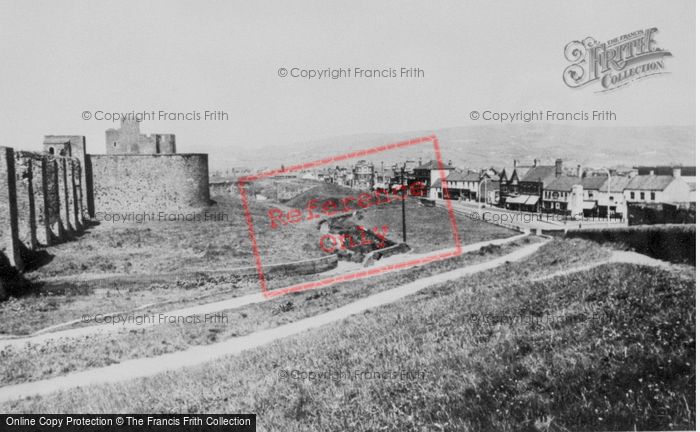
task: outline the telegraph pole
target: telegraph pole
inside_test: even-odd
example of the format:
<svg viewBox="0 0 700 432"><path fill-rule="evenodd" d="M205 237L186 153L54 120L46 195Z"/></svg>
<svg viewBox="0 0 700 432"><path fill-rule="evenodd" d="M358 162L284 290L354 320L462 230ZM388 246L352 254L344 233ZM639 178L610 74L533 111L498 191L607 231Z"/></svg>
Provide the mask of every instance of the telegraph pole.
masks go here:
<svg viewBox="0 0 700 432"><path fill-rule="evenodd" d="M403 242L406 243L406 217L405 212L406 188L404 184L405 174L405 162L401 169L401 178L402 198L401 202L402 206L402 226Z"/></svg>

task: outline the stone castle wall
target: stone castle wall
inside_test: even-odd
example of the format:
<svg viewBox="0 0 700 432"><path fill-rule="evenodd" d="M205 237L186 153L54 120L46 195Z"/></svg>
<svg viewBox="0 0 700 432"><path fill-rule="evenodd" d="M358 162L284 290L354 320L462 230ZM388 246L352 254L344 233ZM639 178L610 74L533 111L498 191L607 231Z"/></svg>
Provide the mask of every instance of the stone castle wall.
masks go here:
<svg viewBox="0 0 700 432"><path fill-rule="evenodd" d="M84 153L84 137L70 137L71 156L63 156L57 153L17 151L8 147L0 147L0 300L6 297L11 275L33 265L42 248L65 241L82 232L87 218L94 217L101 212L164 212L199 208L209 205L208 158L206 154L93 155Z"/></svg>
<svg viewBox="0 0 700 432"><path fill-rule="evenodd" d="M31 266L38 255L39 249L69 239L72 234L82 231L86 213L82 199L81 163L79 158L75 157L51 155L47 153L16 151L8 147L0 147L0 300L7 294L5 286L8 281L7 276Z"/></svg>
<svg viewBox="0 0 700 432"><path fill-rule="evenodd" d="M94 206L94 214L120 212L154 212L190 209L209 205L208 154L152 154L150 155L88 155L86 161L91 183L90 191Z"/></svg>

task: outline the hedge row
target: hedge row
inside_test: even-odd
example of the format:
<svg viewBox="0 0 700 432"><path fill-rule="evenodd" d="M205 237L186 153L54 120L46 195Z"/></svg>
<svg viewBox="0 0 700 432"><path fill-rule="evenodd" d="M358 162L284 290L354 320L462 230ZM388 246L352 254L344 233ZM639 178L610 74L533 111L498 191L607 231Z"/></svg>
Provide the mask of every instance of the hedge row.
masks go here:
<svg viewBox="0 0 700 432"><path fill-rule="evenodd" d="M608 228L573 230L567 232L565 237L575 237L603 243L612 243L626 247L655 258L675 263L680 263L696 265L696 226L692 225L642 225L623 228Z"/></svg>

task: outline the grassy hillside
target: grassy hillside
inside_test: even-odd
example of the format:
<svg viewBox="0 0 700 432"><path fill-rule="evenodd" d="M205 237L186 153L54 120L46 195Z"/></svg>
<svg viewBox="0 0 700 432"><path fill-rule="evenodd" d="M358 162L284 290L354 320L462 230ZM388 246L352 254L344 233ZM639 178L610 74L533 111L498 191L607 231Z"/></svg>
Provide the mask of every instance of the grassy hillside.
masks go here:
<svg viewBox="0 0 700 432"><path fill-rule="evenodd" d="M695 315L694 272L686 267L670 271L631 265L607 265L588 271L532 282L527 279L599 259L595 244L578 240L555 240L527 260L431 288L398 303L355 316L321 330L293 337L224 361L128 383L90 387L2 405L3 411L40 412L49 406L58 411L257 412L261 430L439 430L452 431L483 430L527 431L695 429ZM289 372L315 372L315 379L291 379ZM303 303L312 293L291 297ZM403 372L403 376L375 375L388 372Z"/></svg>
<svg viewBox="0 0 700 432"><path fill-rule="evenodd" d="M526 237L515 242L500 246L485 247L480 251L406 270L400 273L384 274L368 280L354 280L338 284L328 289L291 296L285 296L237 309L220 311L227 317L225 322L207 323L205 314L197 315L204 324L196 325L181 323L140 328L133 331L100 335L87 336L58 343L54 341L26 344L18 348L8 347L0 349L0 385L5 385L47 378L71 372L109 365L130 359L148 357L174 352L196 345L210 344L299 320L345 305L360 298L426 277L485 261L507 254L524 245L543 240L536 237ZM25 318L28 311L15 312L18 303L7 307L0 306L0 311L6 329L15 334L31 325ZM83 311L75 309L76 304L64 304L47 317L39 311L33 311L32 316L42 316L34 330L46 326L49 320L71 319ZM177 307L174 303L140 309L136 315L161 313ZM230 290L226 298L240 296L245 289L245 281L236 281L236 290ZM172 287L171 296L183 296L179 287ZM72 327L88 327L96 323L75 323ZM94 313L102 307L94 302L89 309ZM274 289L281 281L272 280L271 284ZM188 289L202 295L202 289ZM142 292L133 292L130 296L137 297ZM188 300L196 302L200 300L191 296ZM209 292L216 290L210 283ZM286 279L288 285L294 280ZM147 293L152 290L144 288Z"/></svg>
<svg viewBox="0 0 700 432"><path fill-rule="evenodd" d="M39 277L88 273L161 273L196 270L231 268L255 265L243 209L240 201L235 197L214 197L216 204L195 213L203 217L208 216L209 220L151 221L142 223L102 221L75 240L47 248L47 252L54 257L49 262L30 273L29 277ZM318 242L317 230L310 226L283 227L273 232L266 228L268 204L251 200L250 207L260 247L267 251L266 258L268 263L300 260L300 250L306 245L305 252L309 257L322 256L318 247L310 247Z"/></svg>
<svg viewBox="0 0 700 432"><path fill-rule="evenodd" d="M409 198L406 202L406 220L407 242L415 252L424 252L455 247L452 225L447 210L441 207L429 207L422 205L418 199ZM402 241L402 212L400 201L368 208L359 212L351 219L354 223L368 228L386 226L389 230L389 237L394 241ZM491 239L509 237L518 233L514 231L478 220L473 220L466 216L455 213L455 217L460 244L465 245Z"/></svg>
<svg viewBox="0 0 700 432"><path fill-rule="evenodd" d="M355 189L334 184L323 183L319 184L284 202L285 206L296 208L305 208L311 200L317 200L319 206L328 199L334 202L342 208L341 200L347 197L355 197L362 192ZM348 207L357 208L353 202L348 202Z"/></svg>

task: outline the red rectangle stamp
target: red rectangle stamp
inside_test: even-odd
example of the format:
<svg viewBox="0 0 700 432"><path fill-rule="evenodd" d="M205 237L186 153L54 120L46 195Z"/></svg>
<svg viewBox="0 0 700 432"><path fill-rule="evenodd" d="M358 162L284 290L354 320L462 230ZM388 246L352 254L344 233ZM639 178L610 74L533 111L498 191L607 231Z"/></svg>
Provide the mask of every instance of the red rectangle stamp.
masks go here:
<svg viewBox="0 0 700 432"><path fill-rule="evenodd" d="M454 247L430 253L415 255L408 254L405 260L392 260L390 264L382 265L381 259L368 267L297 284L272 290L268 289L264 265L249 199L248 186L261 180L293 176L301 172L382 153L422 145L432 145L435 161L436 181L440 183L443 194L447 194L447 176L437 136L430 135L304 163L261 172L239 178L237 182L246 221L256 268L263 296L271 297L329 286L338 283L375 276L380 274L429 263L461 255L462 251L456 219L450 199L446 199L445 204ZM280 206L268 208L265 229L274 230L307 222L323 223L329 220L341 220L356 211L407 199L407 196L424 196L432 184L415 181L410 184L402 179L399 187L364 189L345 196L326 200L311 198L300 208L284 209ZM336 233L320 230L319 248L325 253L342 255L352 250L380 250L390 244L387 238L389 227L385 224L374 226L354 226Z"/></svg>

